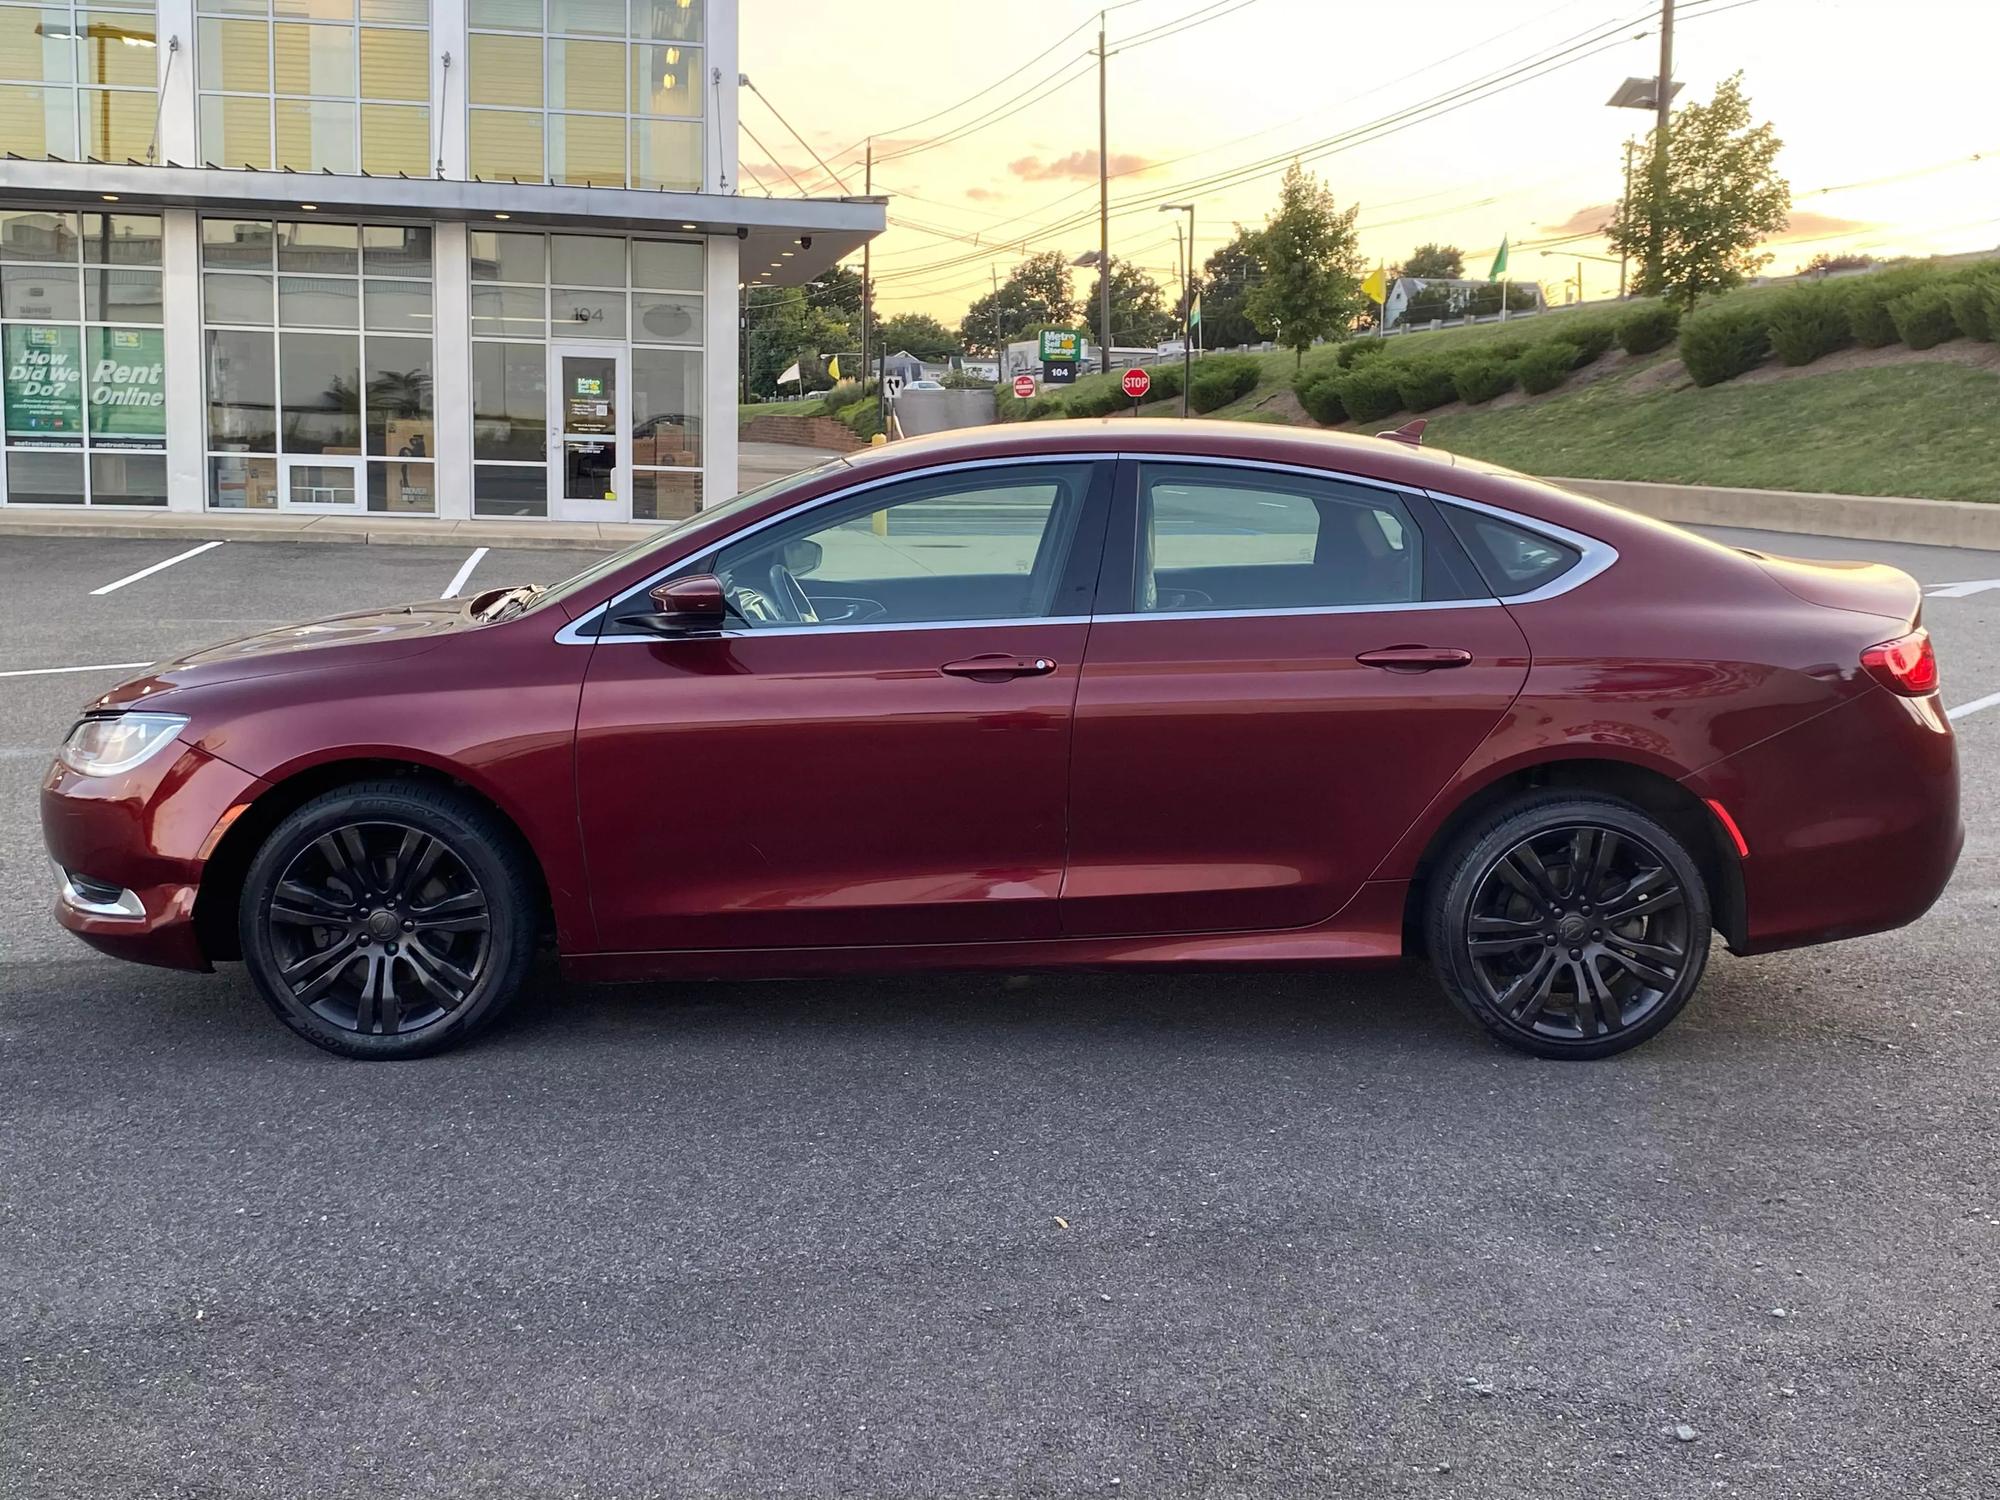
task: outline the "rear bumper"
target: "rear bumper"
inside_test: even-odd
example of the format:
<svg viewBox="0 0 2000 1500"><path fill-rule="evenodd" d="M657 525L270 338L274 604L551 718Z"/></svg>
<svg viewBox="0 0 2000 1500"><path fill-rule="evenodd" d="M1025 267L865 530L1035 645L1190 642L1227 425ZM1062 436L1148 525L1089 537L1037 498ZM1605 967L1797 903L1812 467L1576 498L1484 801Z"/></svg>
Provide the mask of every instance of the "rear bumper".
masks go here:
<svg viewBox="0 0 2000 1500"><path fill-rule="evenodd" d="M1964 842L1955 738L1937 697L1905 698L1879 688L1706 769L1690 782L1725 806L1741 828L1749 852L1741 861L1746 921L1740 951L1755 954L1907 926L1928 911L1948 884Z"/></svg>
<svg viewBox="0 0 2000 1500"><path fill-rule="evenodd" d="M45 845L52 861L56 921L83 941L112 956L159 966L204 971L211 967L197 937L193 913L202 867L226 828L267 784L193 747L183 747L177 756L160 756L122 777L84 777L56 761L42 784L40 809Z"/></svg>

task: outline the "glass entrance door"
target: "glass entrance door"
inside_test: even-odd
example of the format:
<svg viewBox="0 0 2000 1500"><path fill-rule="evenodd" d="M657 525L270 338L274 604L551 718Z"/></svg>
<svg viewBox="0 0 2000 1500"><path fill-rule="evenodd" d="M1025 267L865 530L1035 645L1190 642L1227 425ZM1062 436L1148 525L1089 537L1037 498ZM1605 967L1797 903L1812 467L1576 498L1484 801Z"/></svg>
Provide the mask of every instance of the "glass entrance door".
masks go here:
<svg viewBox="0 0 2000 1500"><path fill-rule="evenodd" d="M626 350L597 343L558 342L550 344L550 518L565 521L624 521L630 516L630 454L625 439L629 399Z"/></svg>

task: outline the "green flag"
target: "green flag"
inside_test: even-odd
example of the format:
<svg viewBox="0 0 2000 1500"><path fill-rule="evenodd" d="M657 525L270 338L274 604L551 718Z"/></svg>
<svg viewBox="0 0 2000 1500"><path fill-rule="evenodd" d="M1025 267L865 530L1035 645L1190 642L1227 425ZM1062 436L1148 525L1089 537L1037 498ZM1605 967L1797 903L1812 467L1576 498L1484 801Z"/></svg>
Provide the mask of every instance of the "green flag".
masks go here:
<svg viewBox="0 0 2000 1500"><path fill-rule="evenodd" d="M1190 328L1198 327L1201 322L1201 294L1197 291L1192 300L1187 323Z"/></svg>
<svg viewBox="0 0 2000 1500"><path fill-rule="evenodd" d="M1489 282L1498 281L1506 275L1508 267L1508 239L1504 236L1490 270L1488 278Z"/></svg>

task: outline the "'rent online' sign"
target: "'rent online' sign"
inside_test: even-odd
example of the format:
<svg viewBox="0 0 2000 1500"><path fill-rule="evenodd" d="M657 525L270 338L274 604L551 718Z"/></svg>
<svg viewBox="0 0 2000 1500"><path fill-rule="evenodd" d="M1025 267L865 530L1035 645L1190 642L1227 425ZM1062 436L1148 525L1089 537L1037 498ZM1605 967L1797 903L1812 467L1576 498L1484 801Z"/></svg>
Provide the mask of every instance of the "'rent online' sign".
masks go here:
<svg viewBox="0 0 2000 1500"><path fill-rule="evenodd" d="M86 380L83 331L73 326L16 324L5 329L5 433L9 442L73 444L83 441ZM92 438L99 443L154 447L164 443L164 340L159 329L91 328L88 332L88 398Z"/></svg>

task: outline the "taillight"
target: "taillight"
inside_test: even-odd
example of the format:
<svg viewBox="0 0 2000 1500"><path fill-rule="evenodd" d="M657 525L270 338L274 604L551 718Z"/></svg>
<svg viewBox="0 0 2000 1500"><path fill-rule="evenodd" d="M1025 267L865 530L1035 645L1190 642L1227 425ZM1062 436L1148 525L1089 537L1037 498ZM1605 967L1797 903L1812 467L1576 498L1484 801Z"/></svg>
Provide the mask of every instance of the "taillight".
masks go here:
<svg viewBox="0 0 2000 1500"><path fill-rule="evenodd" d="M1919 628L1905 635L1870 647L1861 652L1862 665L1879 681L1893 691L1908 696L1921 696L1935 691L1939 685L1939 668L1928 630Z"/></svg>

